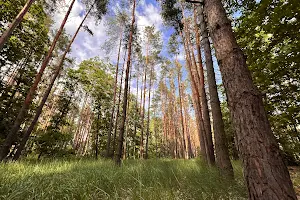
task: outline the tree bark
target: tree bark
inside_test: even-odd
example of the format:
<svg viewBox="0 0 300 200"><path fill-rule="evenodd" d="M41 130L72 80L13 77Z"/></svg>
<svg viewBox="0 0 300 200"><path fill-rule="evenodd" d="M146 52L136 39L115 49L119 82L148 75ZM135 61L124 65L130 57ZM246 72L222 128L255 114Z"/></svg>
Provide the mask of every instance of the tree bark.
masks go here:
<svg viewBox="0 0 300 200"><path fill-rule="evenodd" d="M192 93L194 97L194 102L197 106L195 110L195 112L198 108L198 116L197 121L200 120L199 123L200 123L200 127L203 126L203 131L199 132L200 145L200 149L202 157L203 157L208 164L212 164L211 159L208 142L208 135L207 130L208 132L207 126L204 120L203 111L202 93L201 86L200 75L197 68L196 60L194 55L193 48L192 51L192 55L191 53L190 46L191 48L190 41L190 36L187 19L185 18L184 11L183 3L181 3L181 7L183 15L183 21L185 37L184 48L185 46L186 55L188 56L189 64L186 66L189 66L190 76L193 81L190 82L194 82L194 92L192 92ZM205 155L203 152L201 151L205 151ZM204 158L203 156L207 156Z"/></svg>
<svg viewBox="0 0 300 200"><path fill-rule="evenodd" d="M28 93L21 109L20 110L12 127L2 146L0 153L0 161L2 161L7 155L11 147L11 146L15 139L20 128L20 126L23 122L25 117L28 112L29 107L31 103L35 92L40 81L44 71L51 57L52 53L61 34L65 25L69 15L76 0L72 0L71 4L64 18L58 31L46 56L38 73L35 78L35 80Z"/></svg>
<svg viewBox="0 0 300 200"><path fill-rule="evenodd" d="M119 46L117 60L116 70L115 75L114 92L113 100L112 111L110 121L108 135L108 137L106 149L106 157L107 157L111 156L109 155L110 151L111 135L114 119L115 108L116 96L118 84L117 85L118 79L119 63L121 50L122 42L123 37L122 36L123 31L121 29L120 35Z"/></svg>
<svg viewBox="0 0 300 200"><path fill-rule="evenodd" d="M137 85L136 100L136 109L135 107L136 111L136 117L139 116L138 102L138 98L139 84L139 65L137 66L138 68L136 73L137 77L137 81L136 79ZM137 132L137 120L139 119L135 118L134 128L133 143L133 157L135 160L136 149L136 145L135 141Z"/></svg>
<svg viewBox="0 0 300 200"><path fill-rule="evenodd" d="M135 14L136 0L133 0L132 20L130 33L129 37L128 48L128 54L126 70L125 77L124 99L123 102L123 116L120 128L120 132L118 140L118 148L117 152L116 159L115 158L116 165L121 166L121 160L122 156L123 144L125 128L125 124L127 113L127 108L128 82L130 69L131 63L132 46L133 34L135 19Z"/></svg>
<svg viewBox="0 0 300 200"><path fill-rule="evenodd" d="M151 92L152 82L153 66L151 66L150 74L149 83L148 100L148 105L147 122L146 139L146 144L145 159L148 159L148 148L149 140L150 124L150 108L151 102L150 104L151 96Z"/></svg>
<svg viewBox="0 0 300 200"><path fill-rule="evenodd" d="M3 33L0 38L0 51L1 51L7 41L14 30L20 23L23 19L25 15L28 11L31 6L35 0L28 0L22 9L13 21L9 26Z"/></svg>
<svg viewBox="0 0 300 200"><path fill-rule="evenodd" d="M22 140L19 147L18 148L16 153L14 156L13 160L18 160L21 154L21 153L25 146L34 128L37 123L43 108L48 98L53 86L55 81L59 75L63 67L63 64L66 56L70 50L72 45L80 30L84 22L91 11L91 9L94 7L92 6L88 11L80 24L71 40L68 45L65 51L60 60L59 64L57 66L53 76L49 85L46 91L45 92L41 102L39 106L36 110L36 113L34 118L32 122L27 130L23 136Z"/></svg>
<svg viewBox="0 0 300 200"><path fill-rule="evenodd" d="M271 130L263 104L262 97L252 80L251 75L246 63L246 59L242 51L238 45L232 30L230 22L220 0L205 0L204 9L207 16L208 26L213 43L223 79L223 83L226 91L229 108L235 127L239 151L243 162L244 172L244 176L246 180L246 184L248 189L249 199L270 199L274 200L291 199L296 200L297 198L286 166L285 165L275 138Z"/></svg>
<svg viewBox="0 0 300 200"><path fill-rule="evenodd" d="M127 143L128 134L129 130L129 123L128 118L130 117L127 117L125 123L126 123L126 127L124 140L123 155L123 160L127 158L126 157L127 146L130 146ZM130 70L129 81L128 93L129 95L127 105L127 109L130 109L130 105L131 97L130 98L131 90L131 72ZM132 64L131 62L131 66L132 68Z"/></svg>
<svg viewBox="0 0 300 200"><path fill-rule="evenodd" d="M186 65L188 69L191 83L193 104L194 106L196 119L197 121L197 127L200 143L200 152L202 159L204 159L205 162L207 162L207 150L206 139L205 135L206 135L205 131L204 124L201 112L200 97L199 90L197 89L197 85L195 81L193 73L191 68L191 59L189 53L189 52L187 49L187 45L182 33L180 33L181 36L184 44L184 48L186 56Z"/></svg>
<svg viewBox="0 0 300 200"><path fill-rule="evenodd" d="M113 138L112 146L112 150L110 154L111 158L115 157L114 156L116 144L117 133L118 125L118 121L120 110L121 98L123 82L123 76L125 69L125 61L127 52L126 50L124 57L124 62L122 68L121 79L119 88L118 103L117 111L116 116L114 131Z"/></svg>
<svg viewBox="0 0 300 200"><path fill-rule="evenodd" d="M184 119L183 114L182 97L182 93L181 89L182 91L181 75L181 70L179 67L177 76L178 80L179 97L180 111L181 126L182 130L182 138L184 158L187 159L188 159L188 152L186 147L187 147L185 138L185 134ZM177 64L177 59L176 62Z"/></svg>
<svg viewBox="0 0 300 200"><path fill-rule="evenodd" d="M234 176L232 167L229 156L228 148L226 142L226 138L222 116L219 98L217 88L216 81L213 64L210 44L207 31L206 23L204 19L203 11L202 7L199 7L200 26L202 37L202 44L204 48L206 65L207 73L207 78L209 89L210 100L213 122L214 138L215 144L216 162L217 166L221 169L223 173L231 177ZM196 7L194 4L194 19L196 35L197 43L197 49L199 55L200 53L200 36L197 25L196 19L197 19Z"/></svg>
<svg viewBox="0 0 300 200"><path fill-rule="evenodd" d="M141 130L140 147L140 158L144 158L144 126L145 110L145 105L146 93L147 77L147 73L148 59L149 41L147 41L146 54L146 63L144 71L144 80L143 97L143 107L141 113L142 111L141 120L142 120L141 125Z"/></svg>
<svg viewBox="0 0 300 200"><path fill-rule="evenodd" d="M183 121L185 121L185 125L187 138L187 142L188 156L189 158L193 158L195 157L193 152L192 149L192 145L189 126L189 120L190 122L189 118L188 107L188 103L189 102L185 101L186 96L184 92L181 94L183 94L182 97L183 97L182 101L184 106L184 110L185 116L184 115L185 120Z"/></svg>
<svg viewBox="0 0 300 200"><path fill-rule="evenodd" d="M204 85L204 75L202 63L202 59L201 54L200 47L199 45L199 50L197 47L197 52L199 67L197 65L196 58L195 58L193 46L191 45L190 38L190 31L188 26L187 28L187 22L185 25L187 36L187 48L189 52L191 46L191 52L193 64L192 65L192 69L195 68L194 71L194 75L199 91L201 104L201 108L203 119L205 131L206 143L207 156L207 160L210 165L215 165L214 148L212 140L212 133L210 123L209 111L207 101L206 93Z"/></svg>

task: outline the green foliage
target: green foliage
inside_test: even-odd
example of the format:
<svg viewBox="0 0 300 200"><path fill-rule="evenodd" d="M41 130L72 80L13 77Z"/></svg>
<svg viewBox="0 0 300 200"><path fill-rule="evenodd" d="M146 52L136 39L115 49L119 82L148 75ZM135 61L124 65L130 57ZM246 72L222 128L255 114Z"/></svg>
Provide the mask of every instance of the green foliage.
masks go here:
<svg viewBox="0 0 300 200"><path fill-rule="evenodd" d="M298 0L284 1L279 1L265 0L252 6L239 18L237 26L235 30L237 34L238 42L243 49L247 56L247 61L255 83L264 96L265 105L272 128L288 161L292 164L296 161L300 161L299 153L300 149L299 129L298 125L300 121L300 105L299 107L300 97L299 77L300 71L300 56L299 52L300 46L300 41L299 28L300 30L299 11L300 3Z"/></svg>
<svg viewBox="0 0 300 200"><path fill-rule="evenodd" d="M72 139L72 135L70 134L62 133L61 131L54 129L50 129L52 128L51 126L47 129L46 133L41 133L34 141L36 146L35 150L39 155L39 159L41 156L45 156L53 158L69 156L69 155L74 153L73 149L65 144L69 144Z"/></svg>
<svg viewBox="0 0 300 200"><path fill-rule="evenodd" d="M125 10L120 10L118 9L114 15L110 17L108 17L105 23L106 29L106 34L109 36L104 43L102 48L106 51L106 54L112 53L110 52L116 49L114 48L119 45L119 40L121 39L126 42L121 46L126 47L128 42L128 40L127 42L128 37L126 37L129 31L127 27L128 27L130 23L129 21L129 17L126 12L125 7L121 7ZM119 37L122 35L122 38Z"/></svg>
<svg viewBox="0 0 300 200"><path fill-rule="evenodd" d="M113 78L110 73L114 70L112 65L104 62L96 57L82 62L77 70L71 69L68 74L68 76L72 77L78 85L79 88L82 88L82 92L84 96L89 96L91 99L91 108L92 106L94 116L92 126L92 136L93 141L98 140L101 146L97 147L103 150L105 147L105 142L106 136L109 128L111 105L111 100L113 97ZM97 148L95 145L93 149Z"/></svg>
<svg viewBox="0 0 300 200"><path fill-rule="evenodd" d="M176 6L177 4L177 0L162 0L160 1L162 10L161 14L165 24L166 25L174 28L178 34L183 28L182 19L183 18L181 10Z"/></svg>
<svg viewBox="0 0 300 200"><path fill-rule="evenodd" d="M235 160L238 160L238 152L235 139L235 133L234 126L231 119L229 109L227 103L228 102L222 102L221 105L222 114L226 136L227 145L230 157L231 157Z"/></svg>
<svg viewBox="0 0 300 200"><path fill-rule="evenodd" d="M69 76L73 77L82 84L84 90L92 96L99 99L107 99L111 97L111 91L113 78L107 74L113 70L113 66L105 63L98 58L96 57L97 58L92 58L88 60L83 61L79 66L79 70L70 70L69 75Z"/></svg>
<svg viewBox="0 0 300 200"><path fill-rule="evenodd" d="M172 34L170 38L169 37L168 46L168 53L171 55L178 55L179 53L179 43L177 37L177 35L176 34Z"/></svg>
<svg viewBox="0 0 300 200"><path fill-rule="evenodd" d="M234 167L236 174L236 181L227 180L221 177L217 169L207 167L198 160L145 160L141 161L131 160L124 162L122 167L116 167L113 162L101 160L100 161L84 160L77 161L46 161L39 163L22 162L20 163L12 163L0 166L0 198L7 199L29 199L33 198L42 199L126 199L199 199L247 199L246 190L242 180L242 171L239 163L234 163Z"/></svg>
<svg viewBox="0 0 300 200"><path fill-rule="evenodd" d="M23 20L15 30L9 40L1 51L0 64L1 67L8 65L12 66L11 65L30 55L30 61L37 60L41 59L45 53L47 49L49 42L48 38L49 26L49 20L43 8L43 5L37 1L37 3L33 4L28 12L25 16ZM0 17L1 21L0 26L0 33L6 28L5 24L9 23L17 16L18 12L26 2L25 0L19 0L15 1L0 1Z"/></svg>
<svg viewBox="0 0 300 200"><path fill-rule="evenodd" d="M100 21L102 18L105 13L106 15L107 10L108 0L82 0L82 4L83 3L87 6L88 10L92 5L93 7L93 8L90 15L92 15L95 19L96 21Z"/></svg>
<svg viewBox="0 0 300 200"><path fill-rule="evenodd" d="M160 60L159 55L162 49L161 31L155 31L155 27L153 26L146 26L144 32L146 40L145 42L147 43L148 47L148 57L150 57L150 62L153 66L153 64L156 64L161 61Z"/></svg>
<svg viewBox="0 0 300 200"><path fill-rule="evenodd" d="M58 97L57 108L55 113L52 117L50 121L50 125L44 130L38 130L36 134L37 136L34 141L36 146L35 149L39 155L39 159L41 156L58 157L65 156L71 153L74 153L72 149L71 142L73 136L71 132L65 132L64 127L70 125L67 118L68 114L72 107L72 101L73 95L75 88L74 80L70 79L66 79L64 83L63 89L61 93Z"/></svg>
<svg viewBox="0 0 300 200"><path fill-rule="evenodd" d="M40 62L48 48L49 42L48 36L49 30L49 23L50 21L45 12L41 3L38 0L30 9L28 13L25 15L24 19L14 31L12 35L0 53L0 123L0 142L5 138L21 107L25 99L25 97L34 79L36 73L37 67L39 67ZM0 33L6 28L6 25L12 21L25 4L26 0L6 1L1 0L0 3ZM28 114L27 118L31 116Z"/></svg>

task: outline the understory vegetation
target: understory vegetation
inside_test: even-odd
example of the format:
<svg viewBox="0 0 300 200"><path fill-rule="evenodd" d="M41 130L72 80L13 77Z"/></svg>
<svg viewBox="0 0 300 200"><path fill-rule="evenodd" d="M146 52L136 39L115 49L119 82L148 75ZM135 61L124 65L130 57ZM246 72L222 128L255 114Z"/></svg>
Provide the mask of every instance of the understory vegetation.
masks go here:
<svg viewBox="0 0 300 200"><path fill-rule="evenodd" d="M75 0L0 0L0 199L147 199L210 199L297 200L300 196L300 35L300 0Z"/></svg>
<svg viewBox="0 0 300 200"><path fill-rule="evenodd" d="M233 165L236 176L234 180L226 179L222 177L217 169L205 166L199 159L187 160L156 159L144 160L126 160L123 164L121 168L116 166L113 162L106 160L96 160L88 159L74 160L44 160L40 162L36 162L36 160L29 160L0 166L0 199L107 199L213 199L246 199L247 195L246 189L243 182L241 166L239 162L234 162Z"/></svg>

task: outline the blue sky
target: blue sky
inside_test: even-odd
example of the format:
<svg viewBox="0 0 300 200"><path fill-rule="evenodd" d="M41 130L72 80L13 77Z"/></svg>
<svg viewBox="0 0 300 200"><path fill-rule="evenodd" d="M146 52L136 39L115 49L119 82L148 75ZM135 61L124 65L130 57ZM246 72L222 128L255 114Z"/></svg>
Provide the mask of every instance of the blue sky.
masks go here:
<svg viewBox="0 0 300 200"><path fill-rule="evenodd" d="M96 56L104 59L108 57L111 63L116 63L117 55L118 50L112 51L111 55L106 55L102 47L104 43L108 36L105 30L105 23L107 19L107 16L104 16L100 22L96 23L92 17L88 18L85 24L94 32L94 36L89 35L86 31L81 31L78 35L72 47L71 57L75 58L77 64L86 59L92 58ZM169 57L170 60L174 60L174 58L170 58L167 53L167 48L168 40L173 31L173 29L169 27L164 27L162 19L160 13L161 10L159 5L156 0L137 0L136 19L137 26L140 31L146 26L154 25L157 31L161 31L162 35L163 44L164 48L161 54L165 57ZM66 32L71 35L73 35L84 16L86 8L79 0L77 0L74 6L66 25ZM62 20L67 9L67 6L70 0L66 0L66 6L57 11L54 17L55 24L53 28L57 28L60 24ZM214 58L215 64L215 69L218 82L219 84L221 81L220 73L216 64L216 60ZM182 50L178 58L184 67L184 53ZM136 88L136 84L134 80L132 83L132 91L135 95ZM112 10L114 10L114 6L118 6L117 0L115 4L111 3L110 8ZM183 76L185 80L187 77L187 73L183 66ZM157 66L155 71L157 72L157 76L159 76L159 66ZM175 84L177 85L177 81Z"/></svg>

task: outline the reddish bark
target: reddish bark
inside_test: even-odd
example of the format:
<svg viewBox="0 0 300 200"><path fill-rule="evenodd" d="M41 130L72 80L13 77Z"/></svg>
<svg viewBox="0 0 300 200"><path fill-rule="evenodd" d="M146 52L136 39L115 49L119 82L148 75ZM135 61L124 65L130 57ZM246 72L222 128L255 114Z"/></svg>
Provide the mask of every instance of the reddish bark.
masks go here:
<svg viewBox="0 0 300 200"><path fill-rule="evenodd" d="M23 19L25 15L28 11L31 6L35 0L28 0L22 9L13 21L9 26L2 34L0 38L0 49L1 51L7 41L14 30L20 23Z"/></svg>
<svg viewBox="0 0 300 200"><path fill-rule="evenodd" d="M13 125L2 146L0 153L0 161L2 161L7 155L13 143L16 139L18 131L19 131L20 127L24 120L27 114L38 85L47 66L51 57L52 53L61 34L72 9L75 2L75 0L72 0L72 1L66 14L56 35L46 56L38 73L35 78L35 80L28 93L22 107L19 112Z"/></svg>
<svg viewBox="0 0 300 200"><path fill-rule="evenodd" d="M30 135L34 128L36 124L37 123L43 108L48 98L53 86L55 81L59 75L61 70L62 70L64 61L66 56L69 51L83 24L89 14L90 13L93 6L88 10L88 11L85 16L68 45L65 51L60 60L59 64L57 66L53 76L49 85L43 96L42 100L39 106L36 110L36 113L34 118L29 127L23 136L22 140L13 158L13 160L18 160L20 156L22 151L24 148L26 144L28 139L29 139Z"/></svg>
<svg viewBox="0 0 300 200"><path fill-rule="evenodd" d="M108 133L108 137L106 149L106 157L109 157L110 151L111 137L112 127L113 129L114 117L115 109L116 97L118 84L117 83L118 81L119 65L120 56L122 44L122 39L123 39L122 35L123 31L121 29L120 34L119 47L118 51L117 62L115 76L114 91L113 102L111 115L109 127Z"/></svg>
<svg viewBox="0 0 300 200"><path fill-rule="evenodd" d="M246 59L242 51L239 47L232 30L230 22L220 0L205 0L204 8L207 18L209 31L216 51L216 55L220 68L227 97L229 108L233 122L235 126L238 147L243 163L244 171L244 175L248 189L249 199L273 199L271 200L291 199L296 200L297 198L289 174L287 167L285 165L275 138L272 132L264 107L261 94L255 86L252 80L251 75L246 63Z"/></svg>
<svg viewBox="0 0 300 200"><path fill-rule="evenodd" d="M125 128L125 124L127 113L127 104L128 86L128 82L130 69L131 63L132 46L133 34L135 20L135 16L136 0L133 0L133 4L132 19L131 28L129 37L128 48L128 54L126 71L125 76L125 85L124 92L123 111L123 116L120 128L120 132L118 140L118 146L115 163L119 166L121 166L121 160L122 156L123 144Z"/></svg>
<svg viewBox="0 0 300 200"><path fill-rule="evenodd" d="M208 37L206 22L205 23L202 7L199 7L200 26L202 37L202 43L204 48L206 65L207 73L207 78L209 89L210 100L213 123L214 136L216 157L216 162L217 166L221 169L223 173L231 177L235 176L234 175L232 166L230 161L229 154L226 142L226 138L225 133L220 104L217 88L216 81L213 64L210 43ZM198 53L201 60L200 40L200 36L196 20L197 13L196 12L196 8L194 5L194 19Z"/></svg>

